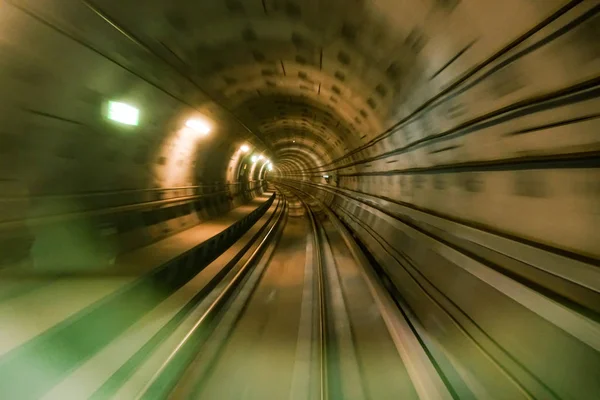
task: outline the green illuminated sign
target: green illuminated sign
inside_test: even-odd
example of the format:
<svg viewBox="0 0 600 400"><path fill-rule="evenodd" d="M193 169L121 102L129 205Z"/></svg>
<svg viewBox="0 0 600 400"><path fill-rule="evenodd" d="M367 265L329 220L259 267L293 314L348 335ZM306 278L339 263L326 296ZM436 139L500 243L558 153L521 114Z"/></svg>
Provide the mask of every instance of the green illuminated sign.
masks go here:
<svg viewBox="0 0 600 400"><path fill-rule="evenodd" d="M137 126L139 122L139 109L125 103L117 102L113 101L109 101L108 106L108 112L107 117L111 120L123 124Z"/></svg>

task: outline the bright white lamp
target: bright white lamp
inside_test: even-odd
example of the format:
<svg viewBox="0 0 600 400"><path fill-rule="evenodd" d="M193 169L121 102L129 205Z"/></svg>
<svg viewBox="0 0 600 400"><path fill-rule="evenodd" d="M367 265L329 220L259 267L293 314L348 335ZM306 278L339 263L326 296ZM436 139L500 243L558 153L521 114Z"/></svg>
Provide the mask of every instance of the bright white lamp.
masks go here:
<svg viewBox="0 0 600 400"><path fill-rule="evenodd" d="M209 124L204 121L197 119L191 119L187 121L185 125L196 132L204 135L208 134L211 130L211 128Z"/></svg>

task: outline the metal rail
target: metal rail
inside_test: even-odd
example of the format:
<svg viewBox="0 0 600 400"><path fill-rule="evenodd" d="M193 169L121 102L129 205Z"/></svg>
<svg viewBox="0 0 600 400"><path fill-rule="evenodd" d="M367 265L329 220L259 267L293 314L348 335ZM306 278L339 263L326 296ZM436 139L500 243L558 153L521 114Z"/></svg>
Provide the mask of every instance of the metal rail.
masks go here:
<svg viewBox="0 0 600 400"><path fill-rule="evenodd" d="M199 358L195 358L188 366L181 379L170 393L168 398L177 399L201 398L203 387L211 376L211 372L219 361L221 356L234 333L237 325L242 318L253 295L259 286L262 278L269 265L287 222L289 212L284 211L284 221L278 225L274 238L267 244L267 248L251 272L244 281L234 298L229 302L225 312L219 319L206 341L202 343L202 348L199 353Z"/></svg>
<svg viewBox="0 0 600 400"><path fill-rule="evenodd" d="M264 253L264 251L276 236L277 229L283 221L287 211L287 202L282 198L283 205L277 218L249 258L228 283L189 331L173 350L161 366L145 385L135 398L137 400L147 398L147 395L158 382L160 378L172 364L177 357L181 354L181 351L199 329L209 323L230 299L235 295L236 291L244 281L245 278ZM168 388L161 387L162 391L170 392L175 384Z"/></svg>
<svg viewBox="0 0 600 400"><path fill-rule="evenodd" d="M562 362L576 364L575 358L566 358L559 363L536 364L535 348L544 347L534 338L544 334L574 353L581 350L589 364L597 363L598 336L597 302L592 302L589 288L572 286L569 292L561 291L569 278L575 281L577 269L564 267L582 263L534 246L471 227L408 207L390 200L353 191L304 182L301 190L319 189L336 204L336 212L361 239L365 246L381 266L379 274L389 279L392 296L405 313L405 317L422 342L423 348L430 352L430 357L446 380L446 385L462 397L488 398L494 391L503 390L513 398L563 398L558 392L574 394L578 398L597 389L598 384L592 373L584 374L575 381L559 383L551 377L562 374L565 367ZM514 320L527 321L530 331L537 330L536 335L524 335L522 341L502 342L502 328L481 325L485 318L476 313L483 306L462 300L461 287L446 283L459 280L485 298L486 305L491 311L514 305ZM406 240L394 243L376 227L380 224L368 224L354 212L357 208L376 217L381 224L405 235ZM562 272L563 280L555 278L542 280L542 271L551 268ZM447 267L433 270L431 266L441 259ZM472 355L466 368L461 359L466 352ZM528 273L528 277L512 275L512 271ZM468 379L464 378L465 370L473 376ZM432 249L431 253L424 254L424 248ZM458 341L464 350L456 350ZM586 279L588 287L595 281ZM556 356L547 354L548 360Z"/></svg>
<svg viewBox="0 0 600 400"><path fill-rule="evenodd" d="M307 212L313 233L315 263L317 272L317 298L319 317L318 333L319 337L319 364L320 368L319 381L319 398L322 400L328 399L329 390L328 386L327 371L327 317L325 291L325 274L323 266L323 258L320 243L320 238L315 215L311 208L306 202L302 201Z"/></svg>
<svg viewBox="0 0 600 400"><path fill-rule="evenodd" d="M314 196L299 189L282 183L281 185L316 202L322 207L323 211L341 236L358 266L361 274L389 332L392 340L405 366L413 384L420 398L436 400L451 400L453 397L426 351L421 344L421 340L416 332L411 329L411 324L404 315L404 313L394 301L375 274L361 250L334 213L321 201ZM312 223L315 219L314 214L307 201L301 200L307 209Z"/></svg>
<svg viewBox="0 0 600 400"><path fill-rule="evenodd" d="M50 214L30 215L27 219L28 225L40 225L61 222L80 218L104 216L114 214L126 212L141 212L165 207L172 204L187 204L195 201L207 199L220 196L226 196L231 194L231 190L222 190L205 193L201 193L176 197L163 198L158 200L148 200L105 207L77 209L63 213L57 214ZM65 199L72 202L82 198L74 196L69 197L53 196L49 196L31 199L25 198L8 199L4 198L0 198L0 206L4 203L13 202L29 202L32 200L42 200L55 201ZM8 230L22 227L24 218L16 218L18 219L0 220L0 230ZM155 193L159 196L170 191L181 190L187 190L183 188L175 189L170 188L166 189L147 189L136 191L130 193ZM259 187L251 189L246 189L242 190L234 195L240 197L252 192L256 192ZM120 194L120 192L110 192L106 195ZM93 196L99 197L104 194L94 194Z"/></svg>

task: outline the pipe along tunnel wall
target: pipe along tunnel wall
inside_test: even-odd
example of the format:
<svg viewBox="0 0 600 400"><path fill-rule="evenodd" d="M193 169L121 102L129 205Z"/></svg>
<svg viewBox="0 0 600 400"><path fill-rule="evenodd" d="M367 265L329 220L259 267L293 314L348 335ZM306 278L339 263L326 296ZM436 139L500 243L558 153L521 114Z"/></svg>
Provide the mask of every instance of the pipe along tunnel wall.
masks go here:
<svg viewBox="0 0 600 400"><path fill-rule="evenodd" d="M5 276L100 272L124 254L193 227L255 198L267 181L290 184L323 200L342 219L393 282L424 327L463 366L465 375L492 386L486 371L500 371L534 398L596 398L599 390L600 192L599 156L600 2L555 0L292 1L270 0L181 1L63 0L2 0L0 4L0 270ZM138 110L137 122L131 126L109 119L108 101L124 102ZM200 135L189 120L206 120L212 131ZM459 332L470 339L457 345L452 339Z"/></svg>

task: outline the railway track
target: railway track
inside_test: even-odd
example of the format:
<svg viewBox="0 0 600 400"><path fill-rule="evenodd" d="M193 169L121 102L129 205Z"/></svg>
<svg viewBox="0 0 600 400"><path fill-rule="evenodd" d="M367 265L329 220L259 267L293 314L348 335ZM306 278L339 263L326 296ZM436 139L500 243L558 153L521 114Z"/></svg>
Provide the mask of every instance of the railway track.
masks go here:
<svg viewBox="0 0 600 400"><path fill-rule="evenodd" d="M174 396L180 397L190 390L184 375L190 364L194 364L195 354L205 348L218 352L220 344L215 342L216 334L222 334L222 324L231 323L239 314L240 310L259 278L266 264L260 260L268 259L287 216L287 201L281 197L272 216L248 244L242 249L241 257L235 257L216 278L211 291L195 308L196 321L182 338L172 349L164 361L152 376L137 392L134 398L139 399L162 399ZM127 393L127 384L120 392Z"/></svg>
<svg viewBox="0 0 600 400"><path fill-rule="evenodd" d="M509 346L494 339L497 333L470 308L453 300L453 291L429 280L428 269L443 266L438 273L463 286L453 288L467 295L464 285L485 272L463 265L471 275L462 274L460 281L452 280L450 265L441 265L430 253L402 253L377 233L377 224L370 225L339 206L335 213L315 195L279 181L277 187L279 201L273 214L253 244L198 306L197 320L138 394L136 399L240 399L277 398L298 400L407 398L412 399L568 399L536 376L536 365L528 366L520 342ZM573 337L565 338L557 331L547 331L553 320L539 320L538 309L520 308L508 299L498 299L489 287L486 297L496 302L494 310L501 313L511 307L509 319L528 312L532 334L546 332L550 341L565 342L572 351L586 342L590 332L576 328L593 322L571 319L576 315L564 308L557 325L570 331ZM411 229L423 228L419 234L440 235L439 240L459 252L463 243L449 240L442 232L410 225L410 221L398 221ZM524 302L547 301L522 287L511 295ZM348 200L364 207L368 205L357 198ZM367 233L371 239L366 243L357 241ZM491 274L488 278L497 284L500 277ZM472 290L483 290L472 282ZM552 368L547 368L544 373L553 374Z"/></svg>
<svg viewBox="0 0 600 400"><path fill-rule="evenodd" d="M436 399L453 399L452 393L445 385L434 364L421 345L421 339L411 327L403 311L390 295L371 266L369 261L351 234L330 209L311 195L287 187L301 198L310 220L318 261L314 271L320 271L318 284L320 299L322 322L325 331L320 334L324 357L321 362L323 382L322 398L337 399L368 399L391 398Z"/></svg>
<svg viewBox="0 0 600 400"><path fill-rule="evenodd" d="M447 385L458 398L533 398L556 399L570 398L593 399L598 392L599 334L597 300L597 268L592 264L465 225L384 199L346 190L308 183L300 187L326 201L360 241L397 304L418 334L422 345ZM579 370L577 380L562 379L568 370Z"/></svg>
<svg viewBox="0 0 600 400"><path fill-rule="evenodd" d="M182 399L241 398L340 399L403 398L426 399L452 399L453 395L422 345L421 339L369 264L368 260L349 232L333 213L315 198L289 187L279 186L279 191L285 204L261 244L265 249L257 249L236 276L241 278L229 283L186 337L191 344L181 343L140 394L139 399L165 398ZM187 359L184 371L176 367L178 356ZM302 245L298 245L297 236L305 237Z"/></svg>

